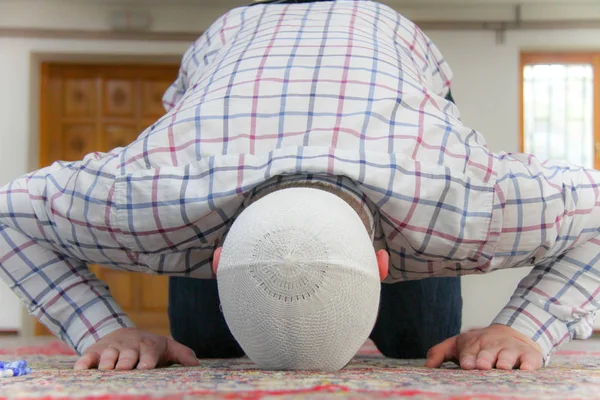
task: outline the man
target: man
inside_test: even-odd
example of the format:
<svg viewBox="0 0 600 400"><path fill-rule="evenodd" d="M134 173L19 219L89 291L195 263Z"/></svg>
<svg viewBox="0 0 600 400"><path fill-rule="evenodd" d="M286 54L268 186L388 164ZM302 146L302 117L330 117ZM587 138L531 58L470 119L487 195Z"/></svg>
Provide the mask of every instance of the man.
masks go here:
<svg viewBox="0 0 600 400"><path fill-rule="evenodd" d="M377 321L371 336L382 353L388 357L408 359L413 358L422 358L432 346L460 332L462 313L461 282L459 277L431 278L381 285L381 302ZM170 294L169 309L171 329L174 338L192 348L199 357L206 358L215 357L219 358L242 357L244 352L231 333L225 321L219 299L216 280L174 277L170 279ZM320 176L304 177L300 174L294 177L277 177L263 185L264 189L270 192L277 189L289 188L295 182L302 182L306 185L332 190L337 194L343 196L348 203L358 195L358 203L364 203L361 193L350 180L338 177L330 178ZM270 4L315 3L315 0L255 1L254 7L259 3ZM188 55L187 60L197 57L202 58L207 49L199 47L195 56ZM448 87L446 97L450 101L454 101ZM355 207L360 211L361 207L355 203ZM308 114L311 110L305 109L304 113ZM198 306L189 308L190 303ZM176 96L181 96L181 88Z"/></svg>
<svg viewBox="0 0 600 400"><path fill-rule="evenodd" d="M384 354L396 357L420 356L431 345L427 365L433 368L453 359L466 369L535 369L547 364L554 349L567 340L589 338L598 304L600 241L599 172L571 166L542 163L528 155L494 154L487 149L483 135L461 124L456 106L447 100L452 74L437 48L416 26L386 6L368 1L345 0L257 5L235 9L220 18L185 54L179 78L165 96L168 113L126 148L89 156L76 163L60 163L16 180L0 190L0 270L4 280L44 324L83 355L75 367L113 369L149 368L174 362L197 366L194 352L180 343L136 330L101 283L88 271L87 262L115 268L185 277L171 280L170 315L175 339L193 348L198 356L238 356L243 353L220 316L215 282L182 279L224 277L223 310L231 316L234 242L227 232L279 192L314 187L345 201L364 222L372 244L369 276L384 276L381 308L371 336ZM536 264L490 327L457 335L460 303L458 280L418 280L429 277L450 277ZM244 315L230 319L243 349L257 339L244 336ZM298 264L285 258L286 269Z"/></svg>

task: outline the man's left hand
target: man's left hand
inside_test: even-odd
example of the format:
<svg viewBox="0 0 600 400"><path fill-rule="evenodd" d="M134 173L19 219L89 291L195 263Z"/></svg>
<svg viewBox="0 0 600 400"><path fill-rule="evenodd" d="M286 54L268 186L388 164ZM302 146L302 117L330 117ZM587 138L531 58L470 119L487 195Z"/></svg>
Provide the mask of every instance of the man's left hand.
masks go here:
<svg viewBox="0 0 600 400"><path fill-rule="evenodd" d="M462 369L469 370L477 369L482 370L488 370L494 368L508 370L515 368L523 370L536 370L543 367L543 355L538 345L525 335L505 325L494 324L486 328L473 330L448 339L430 349L427 355L426 367L437 368L447 361L452 361L459 365Z"/></svg>

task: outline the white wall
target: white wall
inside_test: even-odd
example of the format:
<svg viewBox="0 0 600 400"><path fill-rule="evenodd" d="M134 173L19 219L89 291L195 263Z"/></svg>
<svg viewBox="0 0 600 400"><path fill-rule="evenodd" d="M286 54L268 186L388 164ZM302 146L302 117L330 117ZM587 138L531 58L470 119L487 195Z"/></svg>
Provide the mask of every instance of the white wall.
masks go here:
<svg viewBox="0 0 600 400"><path fill-rule="evenodd" d="M151 18L151 31L176 32L194 31L210 22L229 9L247 4L248 0L224 0L178 1L174 0L159 2L123 1L42 0L1 0L0 5L0 27L32 27L39 28L101 30L106 28L109 14L114 11L142 11ZM381 2L399 10L409 19L423 21L446 21L451 20L466 21L511 22L515 21L515 4L521 4L521 17L524 21L571 20L569 21L600 19L600 4L594 0L420 0L380 0Z"/></svg>
<svg viewBox="0 0 600 400"><path fill-rule="evenodd" d="M505 44L497 45L494 32L447 32L436 31L427 33L435 40L455 71L454 94L465 122L482 132L493 150L518 151L519 135L519 54L521 50L600 50L600 31L508 32ZM37 164L39 68L39 54L149 56L167 55L180 56L187 47L186 43L56 40L0 38L0 185L35 168ZM464 328L487 325L508 300L512 290L528 271L522 269L498 272L485 276L464 278ZM21 0L2 4L12 4L13 8L0 10L0 26L51 26L75 28L106 29L106 21L91 18L89 9L64 8L60 13L44 5L45 1ZM0 283L0 329L24 327L31 321L24 317L16 299ZM202 13L202 18L189 18L190 12L186 18L179 20L178 29L205 29L207 21L214 17L213 13ZM37 22L16 6L35 2L46 18ZM171 13L161 19L161 10L157 9L152 11L163 29L171 28L178 17ZM105 15L107 9L92 5L94 16ZM69 2L73 6L87 2ZM39 10L35 6L27 10Z"/></svg>
<svg viewBox="0 0 600 400"><path fill-rule="evenodd" d="M201 31L225 11L222 6L212 7L206 7L201 0L195 4L189 2L184 5L168 4L147 3L140 6L140 3L93 1L67 0L2 0L0 4L0 27L59 29L75 30L79 29L95 31L100 31L108 28L110 14L115 11L143 11L151 18L151 30L161 32Z"/></svg>
<svg viewBox="0 0 600 400"><path fill-rule="evenodd" d="M520 52L530 50L600 50L600 31L565 31L512 31L507 33L505 43L497 46L495 32L449 32L433 31L428 33L441 50L454 70L455 76L453 88L454 96L461 112L463 121L484 134L492 151L519 152L520 107L519 100L520 70ZM463 329L489 324L509 299L512 291L530 269L521 269L495 272L484 276L465 277L463 283L464 308ZM600 319L596 324L600 329Z"/></svg>

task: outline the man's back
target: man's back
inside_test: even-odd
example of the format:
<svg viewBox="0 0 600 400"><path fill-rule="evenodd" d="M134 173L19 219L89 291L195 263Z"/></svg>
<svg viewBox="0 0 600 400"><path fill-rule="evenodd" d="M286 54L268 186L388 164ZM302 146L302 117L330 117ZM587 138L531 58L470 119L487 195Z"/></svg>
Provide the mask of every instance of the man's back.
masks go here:
<svg viewBox="0 0 600 400"><path fill-rule="evenodd" d="M431 164L448 165L456 171L468 171L487 180L488 153L475 150L485 145L484 138L459 123L457 108L444 99L449 90L452 72L433 43L411 22L386 6L368 1L336 1L305 4L261 5L233 10L215 22L184 57L181 76L165 97L165 104L170 111L148 134L148 143L133 144L128 151L131 155L140 154L145 146L157 143L168 147L169 139L178 145L174 158L172 149L165 149L166 157L159 162L180 165L214 155L229 154L264 154L283 147L333 148L351 151L392 153Z"/></svg>
<svg viewBox="0 0 600 400"><path fill-rule="evenodd" d="M43 241L58 234L73 256L89 262L137 270L210 276L209 262L215 242L222 238L248 191L272 177L294 174L341 175L352 179L381 212L382 232L392 253L392 263L401 267L402 274L429 274L446 268L448 262L461 262L464 269L473 269L488 262L494 246L487 232L500 228L497 220L491 225L495 180L493 155L487 150L483 136L459 122L457 108L443 97L449 92L451 72L434 44L411 22L388 7L369 1L344 0L304 4L260 5L232 10L217 21L185 54L179 78L165 95L166 115L125 148L38 172L27 183L27 201L19 201L14 189L11 213L32 214L31 207L48 231L27 233ZM45 198L52 199L52 213L46 214ZM468 230L464 228L464 218L469 218Z"/></svg>

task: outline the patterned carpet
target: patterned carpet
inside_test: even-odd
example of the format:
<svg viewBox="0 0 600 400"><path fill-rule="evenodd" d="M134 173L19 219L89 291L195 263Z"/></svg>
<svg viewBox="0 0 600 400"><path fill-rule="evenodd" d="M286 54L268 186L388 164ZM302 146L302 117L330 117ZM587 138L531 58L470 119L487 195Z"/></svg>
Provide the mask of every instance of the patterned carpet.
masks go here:
<svg viewBox="0 0 600 400"><path fill-rule="evenodd" d="M63 399L130 400L153 399L161 400L202 398L207 399L376 399L386 398L486 400L505 399L600 399L600 341L594 340L557 353L551 367L537 372L502 371L470 372L459 370L451 364L440 370L424 369L422 360L405 361L385 359L379 354L371 343L367 343L351 364L337 374L259 371L248 359L204 361L201 368L174 367L146 372L127 372L75 371L71 369L75 359L70 350L58 342L9 350L0 350L0 360L9 361L18 357L26 359L33 369L31 376L0 379L0 399Z"/></svg>

